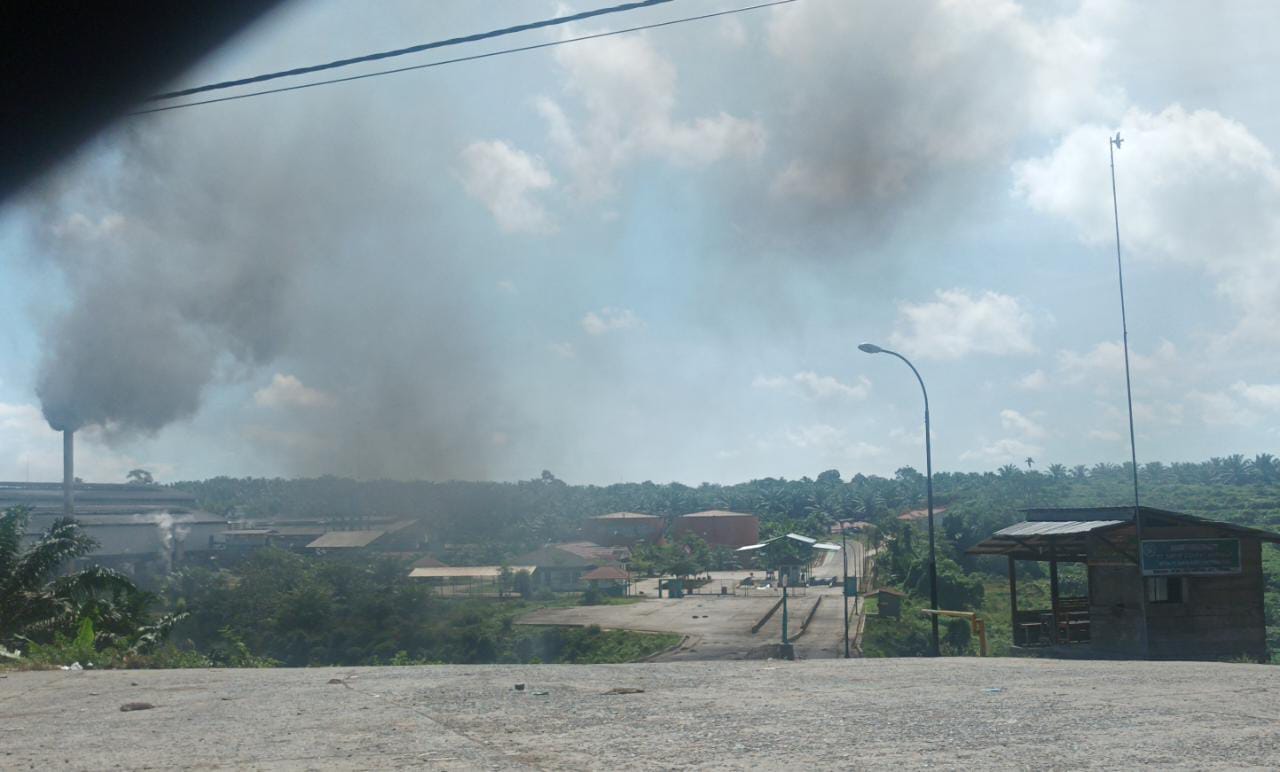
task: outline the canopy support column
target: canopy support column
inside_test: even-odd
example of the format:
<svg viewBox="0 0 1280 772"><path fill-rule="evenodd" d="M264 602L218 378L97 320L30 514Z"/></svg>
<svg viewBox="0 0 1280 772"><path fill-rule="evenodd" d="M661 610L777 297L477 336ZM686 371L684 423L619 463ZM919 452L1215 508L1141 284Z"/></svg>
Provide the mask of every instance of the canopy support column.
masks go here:
<svg viewBox="0 0 1280 772"><path fill-rule="evenodd" d="M1008 574L1010 593L1011 615L1011 632L1015 644L1017 644L1018 620L1017 586L1016 575L1016 563L1014 558L1011 554L1008 558Z"/></svg>
<svg viewBox="0 0 1280 772"><path fill-rule="evenodd" d="M1052 622L1051 640L1056 644L1060 643L1059 636L1059 589L1056 538L1050 535L1049 540L1051 608Z"/></svg>

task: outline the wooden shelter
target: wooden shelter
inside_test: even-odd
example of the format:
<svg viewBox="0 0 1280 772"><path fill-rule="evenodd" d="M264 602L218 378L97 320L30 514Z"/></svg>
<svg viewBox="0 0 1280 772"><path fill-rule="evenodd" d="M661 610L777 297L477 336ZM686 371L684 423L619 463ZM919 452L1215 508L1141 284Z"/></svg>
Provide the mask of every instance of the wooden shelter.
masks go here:
<svg viewBox="0 0 1280 772"><path fill-rule="evenodd" d="M1007 556L1014 646L1066 655L1126 658L1217 660L1244 657L1264 662L1267 657L1261 548L1264 542L1280 543L1280 534L1149 507L1138 507L1143 538L1139 549L1134 507L1026 509L1027 520L1001 530L968 550L971 555ZM1048 564L1050 596L1048 609L1023 609L1018 604L1017 563L1023 560ZM1058 568L1063 563L1085 565L1085 594L1063 598Z"/></svg>

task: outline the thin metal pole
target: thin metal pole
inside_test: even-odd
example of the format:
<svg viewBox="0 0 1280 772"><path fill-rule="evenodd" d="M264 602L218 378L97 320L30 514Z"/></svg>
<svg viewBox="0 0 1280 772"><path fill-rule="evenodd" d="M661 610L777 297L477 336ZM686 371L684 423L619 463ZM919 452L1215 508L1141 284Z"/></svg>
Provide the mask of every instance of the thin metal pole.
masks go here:
<svg viewBox="0 0 1280 772"><path fill-rule="evenodd" d="M932 609L939 609L939 603L936 560L934 507L932 479L930 417L927 389L919 372L907 358L896 352L885 349L884 353L891 354L906 363L916 377L921 388L924 402L924 421L926 452L926 465L929 561L930 601ZM931 656L940 656L939 624L937 614L931 614Z"/></svg>
<svg viewBox="0 0 1280 772"><path fill-rule="evenodd" d="M1113 198L1113 213L1115 229L1117 265L1122 323L1123 345L1131 454L1134 502L1134 520L1139 556L1141 556L1143 532L1139 493L1138 470L1136 459L1136 440L1132 394L1126 306L1125 302L1120 233L1118 222L1118 198L1115 173L1114 150L1122 145L1123 140L1117 131L1116 137L1109 138L1110 167ZM1149 656L1149 644L1147 627L1146 584L1142 571L1141 561L1139 559L1139 605L1141 612L1141 646L1144 658Z"/></svg>
<svg viewBox="0 0 1280 772"><path fill-rule="evenodd" d="M841 590L843 610L844 628L844 658L850 658L849 621L848 594L848 580L847 528L843 520L841 522L843 569L843 582Z"/></svg>

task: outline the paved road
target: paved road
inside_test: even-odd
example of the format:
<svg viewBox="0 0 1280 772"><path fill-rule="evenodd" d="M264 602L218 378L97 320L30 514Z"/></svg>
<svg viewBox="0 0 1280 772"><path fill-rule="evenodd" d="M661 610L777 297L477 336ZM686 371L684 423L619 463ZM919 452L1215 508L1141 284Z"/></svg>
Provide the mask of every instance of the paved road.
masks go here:
<svg viewBox="0 0 1280 772"><path fill-rule="evenodd" d="M792 769L1274 769L1280 756L1280 667L1205 663L1139 663L947 658L939 660L856 659L797 662L694 662L601 666L441 666L398 668L9 673L0 679L0 770L178 769L699 770ZM155 709L121 713L126 702L151 702ZM605 694L615 687L643 689L643 693Z"/></svg>

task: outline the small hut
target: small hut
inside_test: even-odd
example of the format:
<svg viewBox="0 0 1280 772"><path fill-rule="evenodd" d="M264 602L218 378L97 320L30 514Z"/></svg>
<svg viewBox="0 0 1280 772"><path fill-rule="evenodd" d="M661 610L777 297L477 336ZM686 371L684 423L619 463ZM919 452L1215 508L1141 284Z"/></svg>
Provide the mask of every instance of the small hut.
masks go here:
<svg viewBox="0 0 1280 772"><path fill-rule="evenodd" d="M1244 657L1258 661L1267 660L1262 544L1280 542L1280 534L1155 508L1129 507L1026 509L1026 521L1004 528L968 550L969 554L1007 557L1014 647L1067 656L1214 660ZM1049 608L1024 609L1018 602L1018 562L1047 562L1049 579ZM1084 594L1065 598L1060 591L1059 566L1065 562L1085 565Z"/></svg>

